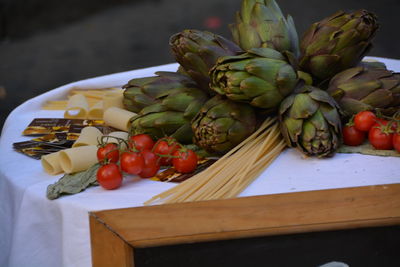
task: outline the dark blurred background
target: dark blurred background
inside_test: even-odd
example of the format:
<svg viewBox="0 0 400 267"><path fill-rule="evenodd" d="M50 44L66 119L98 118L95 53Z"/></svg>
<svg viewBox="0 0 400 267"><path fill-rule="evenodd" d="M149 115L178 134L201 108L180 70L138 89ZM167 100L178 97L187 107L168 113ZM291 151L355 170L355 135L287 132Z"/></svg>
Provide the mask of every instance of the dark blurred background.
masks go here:
<svg viewBox="0 0 400 267"><path fill-rule="evenodd" d="M227 24L234 22L234 12L239 9L241 0L204 0L200 1L188 0L70 0L57 1L51 0L0 0L0 128L11 110L29 98L70 82L101 75L174 62L169 50L168 40L171 35L186 28L193 28L212 31L230 38ZM375 40L375 46L370 55L395 58L400 59L400 37L398 27L400 0L337 0L333 1L311 0L277 0L284 12L293 16L300 35L312 23L341 9L348 11L364 8L378 15L381 27Z"/></svg>

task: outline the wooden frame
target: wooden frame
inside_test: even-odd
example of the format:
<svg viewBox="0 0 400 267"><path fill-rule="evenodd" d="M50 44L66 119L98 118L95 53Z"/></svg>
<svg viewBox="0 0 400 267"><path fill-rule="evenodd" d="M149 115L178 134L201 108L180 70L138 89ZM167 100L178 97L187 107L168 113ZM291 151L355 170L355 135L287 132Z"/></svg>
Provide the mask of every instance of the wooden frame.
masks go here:
<svg viewBox="0 0 400 267"><path fill-rule="evenodd" d="M274 235L359 228L366 227L400 225L400 184L381 185L290 193L269 195L210 201L162 205L90 212L91 241L93 266L134 266L133 253L135 248L140 248L199 242Z"/></svg>

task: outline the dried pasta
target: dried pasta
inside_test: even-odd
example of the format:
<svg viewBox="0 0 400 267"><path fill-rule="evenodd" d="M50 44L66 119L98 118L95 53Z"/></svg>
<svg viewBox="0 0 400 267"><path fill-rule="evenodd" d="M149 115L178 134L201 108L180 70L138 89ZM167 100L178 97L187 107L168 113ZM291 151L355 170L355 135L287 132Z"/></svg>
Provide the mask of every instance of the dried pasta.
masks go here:
<svg viewBox="0 0 400 267"><path fill-rule="evenodd" d="M112 106L116 106L121 107L123 94L123 89L119 88L115 88L93 89L79 89L75 88L70 91L68 95L68 99L69 99L75 95L80 94L78 95L83 95L86 99L88 103L89 107L93 107L95 105L100 101L102 101L107 98L111 98L106 105L108 107ZM64 110L67 108L68 100L50 100L44 104L42 108L46 110ZM119 101L115 99L119 97ZM111 103L114 101L114 104Z"/></svg>
<svg viewBox="0 0 400 267"><path fill-rule="evenodd" d="M51 175L56 175L62 173L63 171L60 164L59 156L59 152L55 152L41 157L41 162L42 166L46 173L50 174Z"/></svg>
<svg viewBox="0 0 400 267"><path fill-rule="evenodd" d="M66 118L75 119L86 119L89 108L89 105L87 101L85 96L82 94L76 94L71 97L68 101L67 107L64 113L64 117Z"/></svg>
<svg viewBox="0 0 400 267"><path fill-rule="evenodd" d="M93 145L88 146L83 146L66 149L59 152L60 163L61 167L65 173L72 173L85 170L97 163L97 146Z"/></svg>
<svg viewBox="0 0 400 267"><path fill-rule="evenodd" d="M130 125L130 119L137 114L124 109L119 108L115 107L112 107L105 110L103 117L105 124L115 128L119 130L125 131L129 131Z"/></svg>
<svg viewBox="0 0 400 267"><path fill-rule="evenodd" d="M95 127L91 126L87 126L82 129L80 134L78 138L74 143L72 146L73 147L85 146L90 145L97 145L98 143L98 138L99 138L103 135L101 131Z"/></svg>
<svg viewBox="0 0 400 267"><path fill-rule="evenodd" d="M118 90L120 91L114 91L105 93L103 100L104 102L104 110L106 110L111 107L124 108L123 101L123 90Z"/></svg>
<svg viewBox="0 0 400 267"><path fill-rule="evenodd" d="M285 147L286 145L280 134L278 123L275 118L268 118L261 126L258 130L240 144L226 154L207 169L200 173L172 188L152 198L144 203L146 205L154 203L173 203L206 200L231 198L235 197L243 191L263 170L269 166Z"/></svg>
<svg viewBox="0 0 400 267"><path fill-rule="evenodd" d="M104 108L104 104L102 99L95 104L89 108L88 117L88 119L101 119L103 118Z"/></svg>

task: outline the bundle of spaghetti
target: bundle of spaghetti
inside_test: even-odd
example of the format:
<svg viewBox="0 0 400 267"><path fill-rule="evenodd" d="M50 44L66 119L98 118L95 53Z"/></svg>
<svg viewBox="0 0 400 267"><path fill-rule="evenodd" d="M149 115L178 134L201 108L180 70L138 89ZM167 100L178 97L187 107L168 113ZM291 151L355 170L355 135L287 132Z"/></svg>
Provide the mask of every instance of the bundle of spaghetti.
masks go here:
<svg viewBox="0 0 400 267"><path fill-rule="evenodd" d="M104 99L104 97L107 93L111 93L115 92L115 93L124 91L120 88L114 88L92 89L79 89L75 88L68 92L67 99L63 100L50 100L45 103L42 108L42 109L47 110L65 110L67 106L68 100L71 96L78 94L81 94L85 96L90 107L94 106L95 104Z"/></svg>
<svg viewBox="0 0 400 267"><path fill-rule="evenodd" d="M257 131L222 157L212 165L202 172L174 187L153 197L144 203L146 205L154 203L173 203L206 200L231 198L237 196L269 166L285 147L286 145L281 136L276 118L267 118Z"/></svg>

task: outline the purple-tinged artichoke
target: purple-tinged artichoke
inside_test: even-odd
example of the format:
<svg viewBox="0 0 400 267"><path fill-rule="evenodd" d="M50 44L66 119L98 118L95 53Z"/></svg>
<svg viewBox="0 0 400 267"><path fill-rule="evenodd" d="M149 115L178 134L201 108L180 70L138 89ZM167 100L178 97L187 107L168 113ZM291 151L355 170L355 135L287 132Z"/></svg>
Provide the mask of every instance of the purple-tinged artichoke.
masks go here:
<svg viewBox="0 0 400 267"><path fill-rule="evenodd" d="M274 49L283 52L289 51L297 58L299 55L299 42L297 32L292 18L289 14L286 19L281 11L278 4L273 0L242 0L241 11L236 13L236 23L229 25L232 33L233 39L242 49L247 50L252 48L265 47Z"/></svg>
<svg viewBox="0 0 400 267"><path fill-rule="evenodd" d="M194 142L199 146L208 152L213 153L222 154L230 150L244 140L254 132L256 128L256 116L253 108L245 103L240 103L232 101L220 95L216 95L205 103L198 113L194 118L192 122L192 129L194 133Z"/></svg>
<svg viewBox="0 0 400 267"><path fill-rule="evenodd" d="M375 63L375 66L369 63L367 65L351 68L341 72L336 75L331 79L327 92L336 100L345 116L350 116L364 110L384 109L400 110L400 73L395 73Z"/></svg>
<svg viewBox="0 0 400 267"><path fill-rule="evenodd" d="M125 88L123 102L126 109L133 112L138 113L144 108L153 104L160 103L162 98L168 95L172 91L194 88L197 90L198 86L190 77L179 73L171 72L165 72L161 71L155 73L156 76L132 79L122 88Z"/></svg>
<svg viewBox="0 0 400 267"><path fill-rule="evenodd" d="M275 50L268 48L253 48L246 53L236 56L221 57L210 72L211 82L210 87L219 94L224 95L234 101L244 102L258 108L273 112L277 110L282 100L293 91L298 81L298 77L295 69L289 64L281 53Z"/></svg>
<svg viewBox="0 0 400 267"><path fill-rule="evenodd" d="M297 89L295 93L286 98L280 105L279 116L281 132L288 146L295 147L307 156L313 156L322 157L331 156L336 150L340 144L341 136L341 122L337 104L328 93L318 88L307 85Z"/></svg>
<svg viewBox="0 0 400 267"><path fill-rule="evenodd" d="M312 75L322 82L328 80L338 73L348 68L356 66L371 48L371 42L378 28L377 20L375 15L365 10L359 10L352 13L347 13L340 11L312 25L305 33L300 42L301 55L300 64L300 68Z"/></svg>
<svg viewBox="0 0 400 267"><path fill-rule="evenodd" d="M203 105L208 99L207 95L203 90L199 89L196 83L189 77L178 73L168 72L157 72L157 76L153 77L133 79L125 86L124 99L125 106L130 110L139 114L131 119L131 134L147 133L156 138L160 138L167 135L176 138L179 142L186 143L191 143L193 135L191 128L191 121Z"/></svg>
<svg viewBox="0 0 400 267"><path fill-rule="evenodd" d="M176 60L182 67L187 74L204 90L209 93L213 93L209 88L209 71L215 64L218 58L222 56L229 56L239 54L242 50L237 45L221 36L206 31L192 30L185 30L172 36L169 43Z"/></svg>

